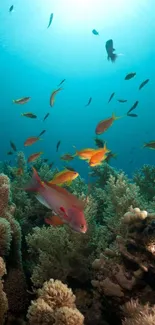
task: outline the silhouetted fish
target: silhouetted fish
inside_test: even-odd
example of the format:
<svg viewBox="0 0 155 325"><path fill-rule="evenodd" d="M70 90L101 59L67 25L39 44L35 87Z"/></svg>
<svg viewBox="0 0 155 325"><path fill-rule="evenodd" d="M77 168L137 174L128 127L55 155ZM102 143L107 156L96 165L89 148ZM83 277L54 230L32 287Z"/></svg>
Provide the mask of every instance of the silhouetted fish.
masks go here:
<svg viewBox="0 0 155 325"><path fill-rule="evenodd" d="M56 152L58 152L58 151L61 141L58 141L56 148Z"/></svg>
<svg viewBox="0 0 155 325"><path fill-rule="evenodd" d="M113 53L115 50L113 47L113 40L111 39L107 41L105 45L106 50L108 55L107 59L113 61L111 62L115 62L115 61L117 57L117 55Z"/></svg>
<svg viewBox="0 0 155 325"><path fill-rule="evenodd" d="M10 8L9 7L9 12L12 12L14 8L14 6L12 4Z"/></svg>
<svg viewBox="0 0 155 325"><path fill-rule="evenodd" d="M115 94L115 92L113 92L110 97L108 103L111 101Z"/></svg>
<svg viewBox="0 0 155 325"><path fill-rule="evenodd" d="M125 80L129 80L135 76L137 74L135 73L130 73L126 75Z"/></svg>
<svg viewBox="0 0 155 325"><path fill-rule="evenodd" d="M128 114L137 107L137 106L139 102L140 101L136 101L133 105L129 110L127 113Z"/></svg>
<svg viewBox="0 0 155 325"><path fill-rule="evenodd" d="M47 27L48 28L49 28L53 20L53 16L54 16L52 12L49 19L49 23Z"/></svg>
<svg viewBox="0 0 155 325"><path fill-rule="evenodd" d="M89 106L92 100L92 97L90 97L87 104L86 103L85 107Z"/></svg>
<svg viewBox="0 0 155 325"><path fill-rule="evenodd" d="M45 121L48 117L50 113L47 113L44 118L43 121Z"/></svg>
<svg viewBox="0 0 155 325"><path fill-rule="evenodd" d="M58 87L63 84L66 80L67 79L63 79L59 84Z"/></svg>
<svg viewBox="0 0 155 325"><path fill-rule="evenodd" d="M17 149L15 145L11 140L10 142L11 148L15 151L17 151Z"/></svg>
<svg viewBox="0 0 155 325"><path fill-rule="evenodd" d="M147 79L141 83L139 87L139 90L143 88L149 81L149 79Z"/></svg>

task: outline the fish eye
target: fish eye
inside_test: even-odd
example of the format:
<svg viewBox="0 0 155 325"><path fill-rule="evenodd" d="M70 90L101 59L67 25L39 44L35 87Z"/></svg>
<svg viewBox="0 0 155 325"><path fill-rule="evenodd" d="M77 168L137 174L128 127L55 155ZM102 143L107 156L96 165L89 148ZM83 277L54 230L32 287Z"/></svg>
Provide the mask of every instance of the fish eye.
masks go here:
<svg viewBox="0 0 155 325"><path fill-rule="evenodd" d="M80 226L80 229L84 229L84 225L82 223Z"/></svg>

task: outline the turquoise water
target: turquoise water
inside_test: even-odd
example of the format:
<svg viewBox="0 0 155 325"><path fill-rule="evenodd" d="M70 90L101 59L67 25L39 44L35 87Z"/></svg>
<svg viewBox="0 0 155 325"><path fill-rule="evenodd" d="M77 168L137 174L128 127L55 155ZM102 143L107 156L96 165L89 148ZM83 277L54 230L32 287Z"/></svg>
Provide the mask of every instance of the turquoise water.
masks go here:
<svg viewBox="0 0 155 325"><path fill-rule="evenodd" d="M131 1L123 0L104 1L78 0L23 0L3 1L0 5L0 39L1 103L0 136L1 141L0 160L11 159L6 154L10 149L10 139L14 142L19 150L24 150L26 157L37 151L44 151L44 157L55 162L55 166L63 167L60 156L67 152L74 152L73 144L79 149L94 146L95 127L98 122L115 112L118 116L123 115L128 111L135 101L139 99L139 105L133 113L138 113L138 118L125 117L115 122L111 128L100 137L107 141L107 147L118 154L117 160L111 162L112 166L120 168L130 175L137 168L141 167L145 163L154 164L155 151L147 149L142 149L143 143L155 139L154 127L155 115L155 99L154 95L155 81L155 19L154 0ZM105 48L105 42L111 38L114 42L114 46L117 54L121 54L114 64L107 60L107 54ZM38 135L43 129L47 130L42 141L24 149L23 144L27 137ZM51 93L64 77L66 81L63 85L64 90L57 95L54 107L50 107L49 100ZM79 171L82 177L86 177L88 170L86 163L77 159L70 164ZM31 101L23 106L13 104L11 100L20 98L30 95ZM24 112L32 112L39 117L36 121L19 116ZM136 77L128 81L123 80L126 74L131 72L136 72ZM140 92L138 88L140 83L149 77L150 81ZM50 13L55 13L51 26L47 29ZM127 103L121 104L117 102L117 98L129 99ZM43 118L47 112L51 112L49 118L43 123ZM108 105L108 100L112 92L117 93ZM84 107L91 96L93 100L89 107ZM56 143L61 140L58 154L56 152ZM92 34L93 28L99 32L99 37ZM9 13L9 7L14 4L14 10Z"/></svg>

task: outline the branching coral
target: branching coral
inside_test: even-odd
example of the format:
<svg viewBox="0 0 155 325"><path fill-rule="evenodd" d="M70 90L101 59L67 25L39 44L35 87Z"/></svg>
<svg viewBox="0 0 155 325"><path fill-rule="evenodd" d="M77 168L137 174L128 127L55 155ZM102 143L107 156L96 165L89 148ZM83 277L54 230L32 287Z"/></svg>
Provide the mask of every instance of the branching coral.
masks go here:
<svg viewBox="0 0 155 325"><path fill-rule="evenodd" d="M90 173L91 177L92 177L96 178L95 187L97 187L104 188L108 181L111 176L115 177L117 179L118 172L108 164L105 162L100 165L93 168L92 168Z"/></svg>
<svg viewBox="0 0 155 325"><path fill-rule="evenodd" d="M152 201L155 195L155 166L148 165L144 165L141 169L136 172L133 177L133 181L139 186L141 194L142 194L147 200Z"/></svg>
<svg viewBox="0 0 155 325"><path fill-rule="evenodd" d="M37 291L39 296L37 300L32 302L31 306L29 308L27 316L29 320L29 324L32 325L36 324L39 325L79 325L84 325L84 318L82 314L76 309L75 302L75 297L70 289L60 281L51 279L47 282L45 282L42 289Z"/></svg>
<svg viewBox="0 0 155 325"><path fill-rule="evenodd" d="M126 176L122 173L117 176L117 180L115 177L111 176L105 187L103 195L104 205L104 219L106 222L108 227L112 227L119 232L119 229L121 218L131 205L134 207L138 207L143 208L145 205L145 203L139 192L139 187L132 183L130 183Z"/></svg>
<svg viewBox="0 0 155 325"><path fill-rule="evenodd" d="M49 280L49 278L59 279L66 282L67 277L75 278L82 282L84 282L90 279L91 269L91 264L97 254L107 246L106 236L107 236L105 227L96 225L95 218L97 211L97 204L89 195L87 206L85 210L85 213L88 224L88 230L85 235L73 232L68 226L58 227L47 227L43 226L42 228L37 227L33 229L33 233L27 236L27 241L32 260L31 268L32 266L32 281L35 286L39 286L43 284L44 281Z"/></svg>

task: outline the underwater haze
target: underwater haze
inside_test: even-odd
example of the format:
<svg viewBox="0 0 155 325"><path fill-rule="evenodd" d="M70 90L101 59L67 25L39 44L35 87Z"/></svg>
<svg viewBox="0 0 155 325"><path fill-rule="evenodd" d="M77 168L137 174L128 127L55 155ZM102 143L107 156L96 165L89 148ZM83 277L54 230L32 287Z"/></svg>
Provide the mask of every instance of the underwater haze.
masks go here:
<svg viewBox="0 0 155 325"><path fill-rule="evenodd" d="M11 160L11 164L15 164L15 155L10 156L6 155L10 148L10 141L16 144L17 150L24 151L27 158L35 152L43 151L45 157L57 167L63 169L64 163L59 157L66 153L75 154L75 147L79 150L86 148L95 148L95 128L100 121L112 116L112 113L120 117L106 132L97 137L106 141L108 149L117 154L117 158L110 161L112 166L122 169L130 176L138 168L145 164L154 164L155 151L143 148L143 144L155 139L154 127L155 115L155 19L154 0L95 0L18 0L6 1L2 0L0 6L0 39L1 103L0 136L1 141L0 160L5 161ZM83 178L87 179L88 171L88 164L76 158L69 164L78 171ZM115 51L118 56L115 62L108 61L105 45L109 39L113 40ZM42 140L29 147L24 147L24 142L28 137L37 136L42 130L46 130L45 134L41 136ZM54 106L50 107L50 98L52 91L56 89L63 79L62 90L56 96ZM31 97L30 101L23 105L17 105L12 101L24 97ZM136 101L140 102L132 113L139 115L135 117L125 115ZM37 119L26 118L20 115L26 112L31 112L37 115ZM139 91L139 85L148 78L148 84ZM130 73L136 73L135 77L125 81L126 75ZM53 18L50 26L48 26L51 13L53 13ZM128 102L121 103L116 100L124 98ZM109 103L107 103L113 91L115 95ZM56 144L61 141L58 152L56 152ZM49 111L49 116L43 123L43 119ZM90 105L86 106L91 96L92 100ZM92 30L96 30L99 34L95 35ZM9 10L13 4L13 10Z"/></svg>

